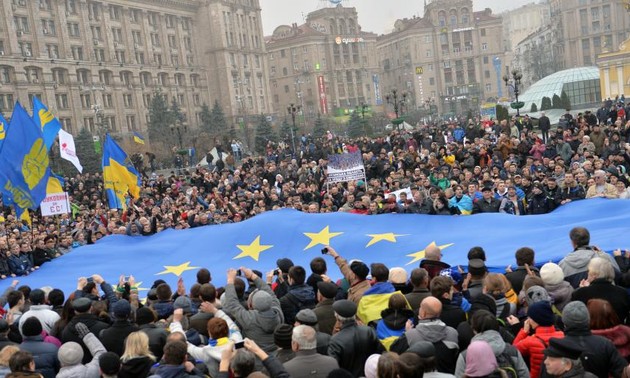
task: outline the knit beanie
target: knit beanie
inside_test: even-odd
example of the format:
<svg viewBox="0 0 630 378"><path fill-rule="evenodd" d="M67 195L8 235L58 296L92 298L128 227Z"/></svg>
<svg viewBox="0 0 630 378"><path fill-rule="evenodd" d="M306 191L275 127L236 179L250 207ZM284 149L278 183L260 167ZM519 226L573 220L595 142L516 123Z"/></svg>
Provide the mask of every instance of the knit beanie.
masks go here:
<svg viewBox="0 0 630 378"><path fill-rule="evenodd" d="M559 266L560 265L550 262L543 265L540 270L540 275L545 285L556 285L561 283L564 279L564 274L562 270Z"/></svg>
<svg viewBox="0 0 630 378"><path fill-rule="evenodd" d="M545 288L536 285L529 288L526 293L526 299L528 306L530 306L535 303L542 301L550 302L551 298Z"/></svg>
<svg viewBox="0 0 630 378"><path fill-rule="evenodd" d="M496 370L498 366L495 355L490 346L487 342L479 340L480 341L472 341L467 349L465 375L469 377L486 377Z"/></svg>
<svg viewBox="0 0 630 378"><path fill-rule="evenodd" d="M563 309L562 316L562 320L566 328L589 328L590 318L588 310L586 306L583 302L579 301L572 301L566 305Z"/></svg>
<svg viewBox="0 0 630 378"><path fill-rule="evenodd" d="M136 312L136 322L138 325L142 325L151 323L155 321L156 320L156 316L154 312L150 308L146 307L140 307Z"/></svg>
<svg viewBox="0 0 630 378"><path fill-rule="evenodd" d="M58 353L58 359L62 367L67 366L71 366L75 365L80 364L83 358L84 354L82 347L78 343L70 341L65 343L59 348Z"/></svg>
<svg viewBox="0 0 630 378"><path fill-rule="evenodd" d="M258 311L263 312L267 311L271 309L272 299L271 295L264 291L255 291L252 301L252 305L253 309Z"/></svg>
<svg viewBox="0 0 630 378"><path fill-rule="evenodd" d="M549 301L541 301L535 303L528 307L527 316L541 326L550 326L554 324L554 315Z"/></svg>
<svg viewBox="0 0 630 378"><path fill-rule="evenodd" d="M34 336L38 336L42 333L43 329L40 321L37 317L31 316L25 320L22 326L22 335L26 337Z"/></svg>
<svg viewBox="0 0 630 378"><path fill-rule="evenodd" d="M293 330L293 326L288 324L280 324L275 328L273 336L274 336L274 344L280 348L285 349L291 349L292 334Z"/></svg>
<svg viewBox="0 0 630 378"><path fill-rule="evenodd" d="M380 358L381 354L371 354L366 361L364 366L364 370L365 378L378 378L377 372L378 366L378 362Z"/></svg>

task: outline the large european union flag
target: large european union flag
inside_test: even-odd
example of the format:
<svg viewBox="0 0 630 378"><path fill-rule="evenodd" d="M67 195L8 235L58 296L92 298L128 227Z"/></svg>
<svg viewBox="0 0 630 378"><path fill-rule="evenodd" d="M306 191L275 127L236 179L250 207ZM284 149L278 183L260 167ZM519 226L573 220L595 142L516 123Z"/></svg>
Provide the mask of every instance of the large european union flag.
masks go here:
<svg viewBox="0 0 630 378"><path fill-rule="evenodd" d="M125 197L128 192L135 198L139 198L140 186L140 176L136 169L131 165L126 163L127 155L124 151L108 134L105 142L102 163L104 183L104 187L106 191L110 208L126 209L126 199Z"/></svg>
<svg viewBox="0 0 630 378"><path fill-rule="evenodd" d="M50 149L59 131L62 127L61 123L37 97L33 97L33 119L42 131L47 150Z"/></svg>
<svg viewBox="0 0 630 378"><path fill-rule="evenodd" d="M25 208L36 209L46 195L46 188L50 174L48 151L43 140L41 131L18 101L14 108L10 124L0 154L0 183L3 193L7 193L9 200L14 204L19 215Z"/></svg>
<svg viewBox="0 0 630 378"><path fill-rule="evenodd" d="M308 270L309 262L320 255L323 245L331 244L344 258L384 263L389 267L400 266L410 271L418 266L426 247L434 243L443 250L443 260L453 265L467 265L467 251L473 246L480 245L486 250L489 268L501 272L509 264L515 265L514 253L519 247L528 246L535 250L537 265L559 260L572 250L568 234L573 227L584 226L591 232L591 243L607 251L630 247L630 235L627 231L630 220L630 200L589 199L568 204L550 214L522 217L504 214L483 214L468 216L438 216L403 214L364 216L344 213L324 214L308 214L289 209L267 212L241 223L202 227L186 230L168 230L149 237L109 236L92 245L81 247L44 265L30 276L21 278L22 283L37 287L51 285L70 292L75 288L77 277L99 273L109 282L116 283L120 274L133 275L141 282L140 289L146 289L157 279L163 279L175 288L178 276L182 275L190 288L199 267L209 268L217 286L224 285L227 268L244 266L260 270L264 273L275 268L277 258L288 257ZM328 275L334 279L342 277L332 258L324 256L328 264ZM0 291L9 284L8 279L0 283Z"/></svg>

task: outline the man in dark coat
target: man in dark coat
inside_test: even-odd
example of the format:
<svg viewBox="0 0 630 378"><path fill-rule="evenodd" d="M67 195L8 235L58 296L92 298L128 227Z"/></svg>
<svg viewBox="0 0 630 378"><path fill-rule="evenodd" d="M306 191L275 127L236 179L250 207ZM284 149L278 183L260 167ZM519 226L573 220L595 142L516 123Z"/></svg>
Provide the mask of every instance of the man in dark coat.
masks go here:
<svg viewBox="0 0 630 378"><path fill-rule="evenodd" d="M364 376L364 366L367 359L370 355L383 353L384 349L378 338L374 329L367 326L357 324L356 318L357 306L354 302L347 300L338 300L333 305L335 315L341 324L340 330L330 340L328 351L328 355L336 359L340 367L349 371L356 377Z"/></svg>
<svg viewBox="0 0 630 378"><path fill-rule="evenodd" d="M292 378L300 378L327 377L331 370L338 369L338 362L333 358L328 356L324 356L316 352L316 332L314 328L306 325L300 325L294 328L292 338L292 348L295 353L295 357L289 361L284 363L285 368Z"/></svg>
<svg viewBox="0 0 630 378"><path fill-rule="evenodd" d="M131 312L131 307L128 301L124 299L121 299L113 305L112 310L115 320L111 327L100 332L99 338L106 349L110 352L114 352L121 356L124 352L125 347L124 343L127 336L133 332L140 330L135 324L131 323L128 319Z"/></svg>
<svg viewBox="0 0 630 378"><path fill-rule="evenodd" d="M141 307L136 312L136 323L139 327L140 331L144 332L149 337L149 348L158 361L162 358L163 353L163 349L167 341L168 333L163 327L160 327L155 324L157 317L153 310L147 307Z"/></svg>
<svg viewBox="0 0 630 378"><path fill-rule="evenodd" d="M534 251L530 248L524 247L518 249L515 254L517 266L515 269L510 269L505 275L510 282L515 293L520 293L523 285L523 282L530 272L534 273L535 275L540 276L538 269L534 265Z"/></svg>
<svg viewBox="0 0 630 378"><path fill-rule="evenodd" d="M61 342L64 343L72 341L77 342L84 349L84 354L82 363L86 364L90 362L92 358L91 352L84 343L82 339L78 334L75 328L76 323L82 323L87 326L91 333L98 336L102 330L109 328L109 324L101 321L93 314L90 311L92 307L92 302L87 296L73 300L72 305L75 312L75 316L70 321L63 330L61 334Z"/></svg>
<svg viewBox="0 0 630 378"><path fill-rule="evenodd" d="M288 278L288 291L280 300L280 304L284 315L285 323L290 324L294 323L296 314L301 310L307 308L314 308L316 304L316 300L315 295L311 286L305 284L306 276L306 272L304 268L300 266L293 266L289 269Z"/></svg>
<svg viewBox="0 0 630 378"><path fill-rule="evenodd" d="M539 128L541 132L543 141L543 143L547 143L549 139L549 131L551 127L551 124L549 119L545 114L545 112L541 112L541 116L539 119Z"/></svg>
<svg viewBox="0 0 630 378"><path fill-rule="evenodd" d="M318 302L314 310L313 310L317 317L320 332L323 332L332 335L336 320L333 308L332 307L334 300L339 290L337 286L331 282L322 282L317 283L318 290L317 295L317 300Z"/></svg>
<svg viewBox="0 0 630 378"><path fill-rule="evenodd" d="M493 196L493 189L489 187L484 187L482 190L482 198L474 202L473 207L473 214L484 213L498 213L500 206L501 202Z"/></svg>
<svg viewBox="0 0 630 378"><path fill-rule="evenodd" d="M405 296L415 315L418 311L422 300L431 295L428 288L429 282L429 276L427 270L422 268L417 268L412 271L410 277L410 281L413 286L413 290Z"/></svg>
<svg viewBox="0 0 630 378"><path fill-rule="evenodd" d="M460 306L452 304L453 288L453 282L451 278L447 276L439 276L432 279L430 284L432 296L439 299L442 305L442 310L439 318L448 326L456 329L460 323L466 321L466 315Z"/></svg>

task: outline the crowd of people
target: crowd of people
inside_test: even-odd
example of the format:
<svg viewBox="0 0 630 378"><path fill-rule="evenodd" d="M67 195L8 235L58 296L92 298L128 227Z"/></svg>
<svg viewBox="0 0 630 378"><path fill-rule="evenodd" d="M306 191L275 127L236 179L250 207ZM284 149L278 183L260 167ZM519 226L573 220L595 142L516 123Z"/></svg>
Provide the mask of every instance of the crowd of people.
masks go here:
<svg viewBox="0 0 630 378"><path fill-rule="evenodd" d="M129 199L126 210L108 209L100 173L66 177L64 185L72 204L72 214L43 218L36 212L31 212L32 224L15 217L10 208L4 208L4 215L0 219L0 278L28 274L47 261L110 234L150 235L168 228L177 229L238 222L266 211L282 208L292 208L306 212L348 212L360 214L405 213L448 215L464 215L487 212L499 212L517 215L544 214L566 203L587 198L630 198L628 171L630 167L630 122L623 112L617 116L598 110L596 114L589 112L572 115L568 110L554 130L545 114L537 120L538 130L528 116L499 121L474 119L464 119L418 126L412 131L393 131L385 137L350 139L334 135L329 131L319 140L307 134L301 137L298 151L291 151L291 143L268 143L265 156L253 157L234 153L217 143L218 159L208 152L208 165L174 171L169 175L151 173L154 164L148 164L138 200ZM365 168L365 180L333 184L326 184L326 171L328 154L362 151ZM624 108L620 105L603 103L602 108Z"/></svg>
<svg viewBox="0 0 630 378"><path fill-rule="evenodd" d="M0 321L0 377L87 378L283 377L456 378L623 377L630 375L630 295L630 251L617 250L610 256L591 243L589 230L577 226L567 235L574 249L557 264L549 262L537 268L535 251L525 246L515 251L515 265L504 273L489 273L485 265L486 253L482 247L472 247L468 253L468 265L452 267L441 260L440 247L428 246L425 257L416 268L389 267L379 262L348 261L330 245L306 267L295 265L288 257L277 260L277 268L265 273L246 267L227 270L226 282L214 282L210 270L201 267L189 288L181 277L174 288L162 280L155 280L144 302L140 299L134 276L121 276L115 285L97 274L78 278L76 290L69 294L53 287L31 288L15 280L0 297L3 315ZM328 276L329 269L338 270L344 278L334 282Z"/></svg>

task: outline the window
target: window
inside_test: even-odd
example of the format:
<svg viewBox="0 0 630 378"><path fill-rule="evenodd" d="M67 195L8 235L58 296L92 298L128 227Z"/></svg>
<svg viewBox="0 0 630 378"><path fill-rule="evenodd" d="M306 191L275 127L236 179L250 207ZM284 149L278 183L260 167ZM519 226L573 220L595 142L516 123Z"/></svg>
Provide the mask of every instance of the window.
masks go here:
<svg viewBox="0 0 630 378"><path fill-rule="evenodd" d="M162 54L156 53L154 55L153 53L154 64L161 65L162 65Z"/></svg>
<svg viewBox="0 0 630 378"><path fill-rule="evenodd" d="M93 133L95 131L94 122L94 118L92 117L85 117L83 120L83 124L86 129Z"/></svg>
<svg viewBox="0 0 630 378"><path fill-rule="evenodd" d="M129 12L130 22L134 23L138 23L140 22L141 12L139 9L129 9Z"/></svg>
<svg viewBox="0 0 630 378"><path fill-rule="evenodd" d="M489 70L485 70L484 72L484 76L487 80L488 79L492 76L491 75Z"/></svg>
<svg viewBox="0 0 630 378"><path fill-rule="evenodd" d="M284 86L284 91L285 93L289 93L289 86L287 85Z"/></svg>
<svg viewBox="0 0 630 378"><path fill-rule="evenodd" d="M66 12L69 14L73 14L73 15L77 13L77 1L75 0L66 0L65 2L66 8Z"/></svg>
<svg viewBox="0 0 630 378"><path fill-rule="evenodd" d="M127 129L131 131L135 131L136 129L135 115L127 115L126 117Z"/></svg>
<svg viewBox="0 0 630 378"><path fill-rule="evenodd" d="M111 71L101 70L103 71L99 71L99 81L105 85L111 85L112 81L112 73Z"/></svg>
<svg viewBox="0 0 630 378"><path fill-rule="evenodd" d="M435 80L432 76L430 79L429 77L429 85L433 85L431 86L435 85Z"/></svg>
<svg viewBox="0 0 630 378"><path fill-rule="evenodd" d="M255 55L255 65L257 69L261 68L261 60L259 55Z"/></svg>
<svg viewBox="0 0 630 378"><path fill-rule="evenodd" d="M192 86L194 87L198 87L199 85L199 76L197 75L191 75L190 80Z"/></svg>
<svg viewBox="0 0 630 378"><path fill-rule="evenodd" d="M136 52L135 55L136 63L139 64L145 64L145 60L144 53L142 52Z"/></svg>
<svg viewBox="0 0 630 378"><path fill-rule="evenodd" d="M151 102L151 94L143 94L143 103L144 107L149 107Z"/></svg>
<svg viewBox="0 0 630 378"><path fill-rule="evenodd" d="M117 62L122 64L126 63L125 51L121 50L117 50L115 53L116 60Z"/></svg>
<svg viewBox="0 0 630 378"><path fill-rule="evenodd" d="M109 9L110 17L111 20L120 21L121 17L121 12L122 14L121 7L119 6L109 5Z"/></svg>
<svg viewBox="0 0 630 378"><path fill-rule="evenodd" d="M487 50L487 43L482 43L482 49L483 51Z"/></svg>
<svg viewBox="0 0 630 378"><path fill-rule="evenodd" d="M12 71L11 67L5 66L0 66L0 83L5 84L11 83Z"/></svg>
<svg viewBox="0 0 630 378"><path fill-rule="evenodd" d="M173 49L177 48L176 40L176 36L174 35L168 35L168 41L169 47Z"/></svg>
<svg viewBox="0 0 630 378"><path fill-rule="evenodd" d="M83 109L90 109L92 104L91 99L91 95L86 93L80 95L81 103Z"/></svg>
<svg viewBox="0 0 630 378"><path fill-rule="evenodd" d="M63 69L53 69L52 71L52 75L53 81L59 84L65 84L67 80L66 81L67 74L65 70Z"/></svg>
<svg viewBox="0 0 630 378"><path fill-rule="evenodd" d="M97 41L101 41L103 40L101 27L99 26L91 26L91 30L93 39Z"/></svg>
<svg viewBox="0 0 630 378"><path fill-rule="evenodd" d="M157 33L152 33L150 34L152 46L158 47L161 45L160 42L159 34Z"/></svg>
<svg viewBox="0 0 630 378"><path fill-rule="evenodd" d="M492 85L490 83L486 83L488 84L485 84L485 91L487 92L491 92L492 90Z"/></svg>
<svg viewBox="0 0 630 378"><path fill-rule="evenodd" d="M10 112L13 110L14 102L14 98L12 94L0 94L0 111L3 112Z"/></svg>
<svg viewBox="0 0 630 378"><path fill-rule="evenodd" d="M179 56L175 54L173 55L171 55L171 61L172 65L176 66L177 68L179 65Z"/></svg>
<svg viewBox="0 0 630 378"><path fill-rule="evenodd" d="M88 17L90 21L100 21L101 19L101 8L100 3L88 3Z"/></svg>
<svg viewBox="0 0 630 378"><path fill-rule="evenodd" d="M483 59L483 64L488 64L489 60L488 56L484 56Z"/></svg>
<svg viewBox="0 0 630 378"><path fill-rule="evenodd" d="M59 118L59 120L61 123L63 127L63 129L71 133L73 132L72 125L72 120L69 118Z"/></svg>
<svg viewBox="0 0 630 378"><path fill-rule="evenodd" d="M486 29L484 28L483 27L480 31L480 35L483 37L487 36L486 35Z"/></svg>
<svg viewBox="0 0 630 378"><path fill-rule="evenodd" d="M40 79L40 74L38 69L33 67L26 67L25 70L26 77L28 82L38 84Z"/></svg>
<svg viewBox="0 0 630 378"><path fill-rule="evenodd" d="M280 52L281 58L285 58L286 56L286 52L283 48Z"/></svg>
<svg viewBox="0 0 630 378"><path fill-rule="evenodd" d="M90 83L90 72L87 70L77 70L77 81L82 84L86 84Z"/></svg>
<svg viewBox="0 0 630 378"><path fill-rule="evenodd" d="M28 22L28 18L24 16L14 16L14 24L15 28L18 33L23 33L27 34L30 33L30 27Z"/></svg>
<svg viewBox="0 0 630 378"><path fill-rule="evenodd" d="M21 52L22 56L27 57L31 57L32 55L32 44L29 42L18 42L18 45Z"/></svg>
<svg viewBox="0 0 630 378"><path fill-rule="evenodd" d="M451 61L444 61L443 64L444 68L449 68L451 67L450 62Z"/></svg>
<svg viewBox="0 0 630 378"><path fill-rule="evenodd" d="M5 51L4 46L4 41L0 40L0 55L4 55Z"/></svg>
<svg viewBox="0 0 630 378"><path fill-rule="evenodd" d="M49 59L57 59L59 56L59 50L57 45L49 44L47 45L46 46L47 51Z"/></svg>
<svg viewBox="0 0 630 378"><path fill-rule="evenodd" d="M73 46L71 47L72 55L74 60L83 60L83 48L79 46Z"/></svg>
<svg viewBox="0 0 630 378"><path fill-rule="evenodd" d="M68 95L66 94L55 94L56 105L57 109L69 109Z"/></svg>
<svg viewBox="0 0 630 378"><path fill-rule="evenodd" d="M143 45L142 39L143 41L142 35L140 31L133 30L132 33L132 37L134 45L134 47L138 47Z"/></svg>
<svg viewBox="0 0 630 378"><path fill-rule="evenodd" d="M195 106L200 106L201 104L201 102L200 95L196 93L194 94L193 95L193 102Z"/></svg>
<svg viewBox="0 0 630 378"><path fill-rule="evenodd" d="M111 30L112 32L112 36L115 43L115 45L119 43L122 43L123 39L122 34L122 29L118 28L112 28Z"/></svg>
<svg viewBox="0 0 630 378"><path fill-rule="evenodd" d="M55 24L53 20L49 20L43 19L41 21L42 28L42 32L44 35L51 36L56 36L56 29Z"/></svg>
<svg viewBox="0 0 630 378"><path fill-rule="evenodd" d="M184 37L183 42L184 42L184 46L186 50L187 51L192 51L192 39L189 37Z"/></svg>
<svg viewBox="0 0 630 378"><path fill-rule="evenodd" d="M192 19L187 17L182 17L182 29L187 31L191 29L192 21Z"/></svg>
<svg viewBox="0 0 630 378"><path fill-rule="evenodd" d="M67 25L69 37L80 37L80 33L79 24L77 23L68 23Z"/></svg>
<svg viewBox="0 0 630 378"><path fill-rule="evenodd" d="M102 101L104 108L112 108L113 106L113 99L112 95L108 93L104 93L102 96Z"/></svg>
<svg viewBox="0 0 630 378"><path fill-rule="evenodd" d="M165 19L165 23L167 28L174 28L176 24L176 17L172 15L166 15Z"/></svg>
<svg viewBox="0 0 630 378"><path fill-rule="evenodd" d="M153 26L157 26L159 18L158 14L154 12L149 12L148 15L148 21L149 25Z"/></svg>

